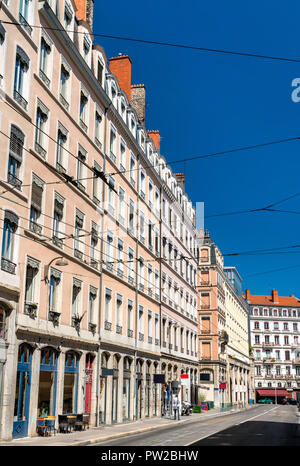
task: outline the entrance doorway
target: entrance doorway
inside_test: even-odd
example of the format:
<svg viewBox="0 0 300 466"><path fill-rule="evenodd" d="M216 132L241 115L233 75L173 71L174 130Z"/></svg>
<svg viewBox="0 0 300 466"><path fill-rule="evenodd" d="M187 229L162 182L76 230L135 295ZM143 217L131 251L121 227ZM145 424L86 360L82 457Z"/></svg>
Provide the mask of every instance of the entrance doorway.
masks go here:
<svg viewBox="0 0 300 466"><path fill-rule="evenodd" d="M31 374L32 352L32 348L26 344L20 344L18 352L17 379L16 381L15 400L14 411L13 432L12 434L13 438L19 438L26 437L28 434L29 408L30 402L30 384Z"/></svg>

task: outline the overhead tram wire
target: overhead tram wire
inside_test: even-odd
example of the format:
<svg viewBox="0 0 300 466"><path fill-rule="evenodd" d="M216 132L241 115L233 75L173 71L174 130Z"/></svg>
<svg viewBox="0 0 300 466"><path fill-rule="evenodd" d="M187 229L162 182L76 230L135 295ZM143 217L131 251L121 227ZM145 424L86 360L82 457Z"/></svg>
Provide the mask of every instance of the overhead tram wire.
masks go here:
<svg viewBox="0 0 300 466"><path fill-rule="evenodd" d="M257 53L245 52L234 50L219 49L179 43L158 41L122 36L115 36L115 35L93 32L93 37L100 37L108 39L121 40L150 45L154 45L192 50L203 52L246 57L251 58L257 58L267 60L287 62L296 63L300 63L300 59L279 56L259 54ZM46 26L29 24L31 28L65 32L69 34L86 34L82 31L73 30L62 28L57 28ZM21 23L14 21L2 21L3 24L18 26L21 26Z"/></svg>

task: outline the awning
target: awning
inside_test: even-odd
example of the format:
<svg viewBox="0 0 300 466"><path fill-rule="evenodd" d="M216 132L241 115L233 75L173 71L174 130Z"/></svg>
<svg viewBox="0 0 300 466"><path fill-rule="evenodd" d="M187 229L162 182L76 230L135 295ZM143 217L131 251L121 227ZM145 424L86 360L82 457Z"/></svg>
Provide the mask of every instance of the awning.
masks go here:
<svg viewBox="0 0 300 466"><path fill-rule="evenodd" d="M276 394L277 398L279 396L288 396L289 394L286 390L280 389L274 389L272 390L257 390L257 393L261 396L274 396L274 398Z"/></svg>

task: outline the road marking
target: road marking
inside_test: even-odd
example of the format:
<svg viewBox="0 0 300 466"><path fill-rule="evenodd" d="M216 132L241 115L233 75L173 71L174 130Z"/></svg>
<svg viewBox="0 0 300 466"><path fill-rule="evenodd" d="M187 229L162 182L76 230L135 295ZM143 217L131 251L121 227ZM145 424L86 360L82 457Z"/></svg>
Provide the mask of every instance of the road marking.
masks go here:
<svg viewBox="0 0 300 466"><path fill-rule="evenodd" d="M258 417L260 417L271 412L272 411L276 409L278 409L278 407L275 407L271 409L253 417L236 424L234 425L239 425L244 423L247 422L248 422Z"/></svg>
<svg viewBox="0 0 300 466"><path fill-rule="evenodd" d="M203 436L198 439L193 441L189 443L184 445L185 446L189 446L204 439L205 438L210 437L214 435L219 433L221 431L219 430L218 430L214 432ZM235 425L238 425L264 415L276 409L278 409L278 406L275 407L258 415L241 422Z"/></svg>

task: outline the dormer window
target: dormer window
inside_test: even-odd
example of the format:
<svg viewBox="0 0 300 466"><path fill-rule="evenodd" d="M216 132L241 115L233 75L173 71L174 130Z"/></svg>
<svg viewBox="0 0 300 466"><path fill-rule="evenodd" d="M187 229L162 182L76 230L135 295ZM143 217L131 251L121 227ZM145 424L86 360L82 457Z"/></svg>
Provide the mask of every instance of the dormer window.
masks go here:
<svg viewBox="0 0 300 466"><path fill-rule="evenodd" d="M98 58L97 73L97 79L101 86L102 86L103 80L103 73L104 69L103 64Z"/></svg>
<svg viewBox="0 0 300 466"><path fill-rule="evenodd" d="M70 35L70 30L72 27L73 14L73 10L71 6L68 2L65 3L64 14L64 27L68 34Z"/></svg>
<svg viewBox="0 0 300 466"><path fill-rule="evenodd" d="M89 62L89 56L91 48L91 42L89 37L88 34L85 33L84 35L83 44L83 52L84 58L86 62Z"/></svg>
<svg viewBox="0 0 300 466"><path fill-rule="evenodd" d="M116 108L116 103L117 91L114 83L112 81L111 84L111 99L113 103L113 104Z"/></svg>

